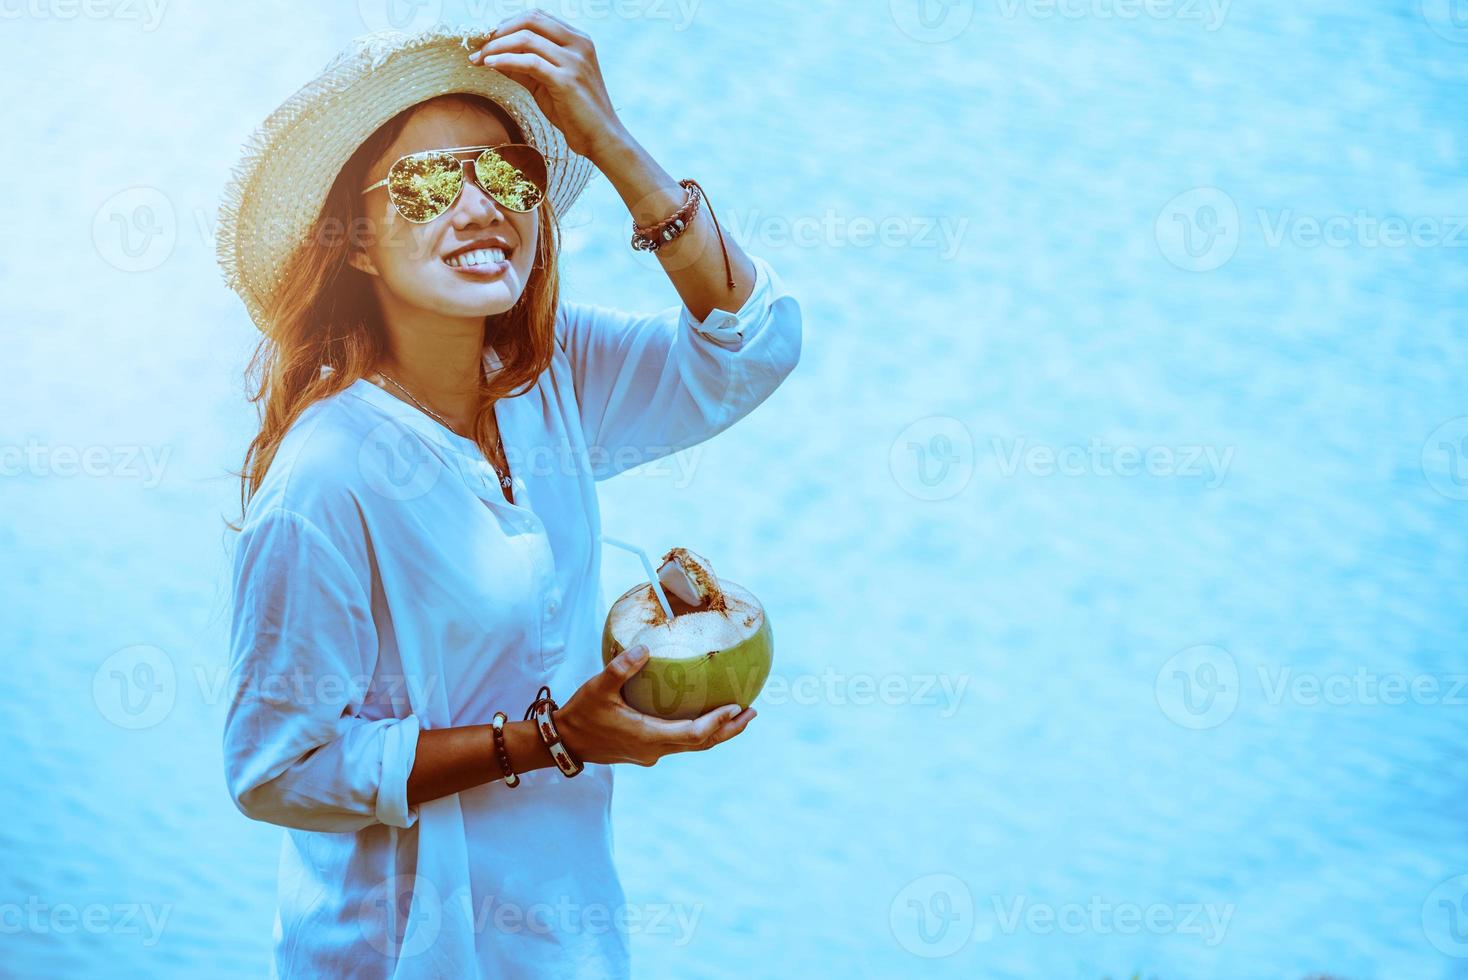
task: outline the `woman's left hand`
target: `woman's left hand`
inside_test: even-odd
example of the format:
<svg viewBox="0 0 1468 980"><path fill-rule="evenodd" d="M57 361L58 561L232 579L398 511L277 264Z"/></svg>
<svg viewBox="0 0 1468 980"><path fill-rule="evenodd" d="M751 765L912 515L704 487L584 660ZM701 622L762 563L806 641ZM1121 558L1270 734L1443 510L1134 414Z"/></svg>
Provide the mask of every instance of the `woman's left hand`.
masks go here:
<svg viewBox="0 0 1468 980"><path fill-rule="evenodd" d="M598 164L598 155L628 136L611 104L590 37L537 8L506 18L494 30L493 37L469 57L470 61L499 71L529 89L543 113L563 134L571 150Z"/></svg>

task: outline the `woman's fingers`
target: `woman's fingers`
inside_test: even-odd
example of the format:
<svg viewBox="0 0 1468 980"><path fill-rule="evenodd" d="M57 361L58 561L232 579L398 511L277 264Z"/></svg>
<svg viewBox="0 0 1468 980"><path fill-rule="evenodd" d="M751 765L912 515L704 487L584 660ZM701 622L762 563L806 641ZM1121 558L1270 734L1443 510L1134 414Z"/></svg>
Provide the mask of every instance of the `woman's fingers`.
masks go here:
<svg viewBox="0 0 1468 980"><path fill-rule="evenodd" d="M521 30L506 34L498 34L469 57L471 61L483 61L486 57L504 55L514 53L526 53L538 55L548 63L557 67L563 67L573 54L565 48L544 36L530 31Z"/></svg>
<svg viewBox="0 0 1468 980"><path fill-rule="evenodd" d="M554 84L558 79L559 67L538 54L513 52L490 55L484 58L481 63L509 75L521 74L529 77L541 84Z"/></svg>
<svg viewBox="0 0 1468 980"><path fill-rule="evenodd" d="M753 707L742 709L737 703L714 709L694 719L678 721L649 719L649 731L668 745L671 751L694 751L708 748L727 740L742 732L749 722L757 713Z"/></svg>
<svg viewBox="0 0 1468 980"><path fill-rule="evenodd" d="M600 696L611 698L621 701L621 690L624 684L644 667L648 660L648 648L644 645L638 644L623 651L606 664L603 670L588 682Z"/></svg>
<svg viewBox="0 0 1468 980"><path fill-rule="evenodd" d="M559 44L574 47L589 40L589 36L573 28L561 20L539 9L533 8L507 18L499 23L494 30L495 37L516 31L525 30L540 34Z"/></svg>
<svg viewBox="0 0 1468 980"><path fill-rule="evenodd" d="M705 748L727 741L740 734L757 714L756 710L751 706L735 714L733 718L719 726L713 734Z"/></svg>

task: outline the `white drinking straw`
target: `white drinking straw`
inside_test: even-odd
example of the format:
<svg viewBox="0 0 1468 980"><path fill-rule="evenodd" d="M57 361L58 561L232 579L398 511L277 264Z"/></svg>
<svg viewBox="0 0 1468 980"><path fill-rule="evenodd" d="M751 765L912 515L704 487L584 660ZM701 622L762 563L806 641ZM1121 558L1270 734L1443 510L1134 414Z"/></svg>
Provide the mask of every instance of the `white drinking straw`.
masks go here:
<svg viewBox="0 0 1468 980"><path fill-rule="evenodd" d="M659 601L669 620L675 619L675 614L665 594L656 572L647 553L642 549L612 537L602 535L601 540L605 543L618 547L633 553L639 557L648 574L651 585Z"/></svg>

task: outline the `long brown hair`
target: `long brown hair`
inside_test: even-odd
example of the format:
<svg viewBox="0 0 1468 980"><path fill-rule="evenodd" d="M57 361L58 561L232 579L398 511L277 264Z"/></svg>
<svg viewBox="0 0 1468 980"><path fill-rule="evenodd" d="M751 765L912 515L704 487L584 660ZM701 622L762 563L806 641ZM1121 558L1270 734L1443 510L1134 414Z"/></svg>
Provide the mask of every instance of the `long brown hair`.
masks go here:
<svg viewBox="0 0 1468 980"><path fill-rule="evenodd" d="M244 374L260 419L260 429L247 448L241 478L241 524L226 523L239 532L250 499L258 489L287 431L309 404L339 392L370 372L388 349L388 334L368 275L348 264L348 256L360 241L357 231L367 227L364 199L357 190L365 181L367 168L388 149L423 102L408 108L391 118L362 143L339 171L310 234L292 255L266 313L267 323ZM484 452L490 451L489 430L495 400L528 390L551 362L558 297L559 225L548 196L537 209L538 241L532 271L520 298L509 311L485 318L485 343L493 342L504 367L482 385L485 394L473 422L472 436ZM492 114L504 125L513 141L525 139L517 124L494 101L478 95L454 93L427 101L456 103Z"/></svg>

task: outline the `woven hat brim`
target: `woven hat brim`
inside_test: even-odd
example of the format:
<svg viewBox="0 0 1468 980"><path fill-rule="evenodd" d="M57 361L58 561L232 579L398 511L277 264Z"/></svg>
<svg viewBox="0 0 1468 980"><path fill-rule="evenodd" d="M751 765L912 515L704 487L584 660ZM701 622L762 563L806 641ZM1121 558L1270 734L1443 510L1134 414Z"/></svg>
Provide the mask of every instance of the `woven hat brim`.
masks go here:
<svg viewBox="0 0 1468 980"><path fill-rule="evenodd" d="M405 108L442 94L465 93L484 95L501 105L520 127L526 140L545 153L549 169L547 195L557 215L564 215L595 172L590 161L569 149L561 132L544 115L526 88L499 72L469 63L466 56L489 34L485 29L441 26L413 34L386 30L356 37L326 68L274 111L247 140L221 199L216 241L217 258L226 283L240 295L255 325L264 330L270 302L283 277L287 260L309 235L335 178L349 157L376 129Z"/></svg>

